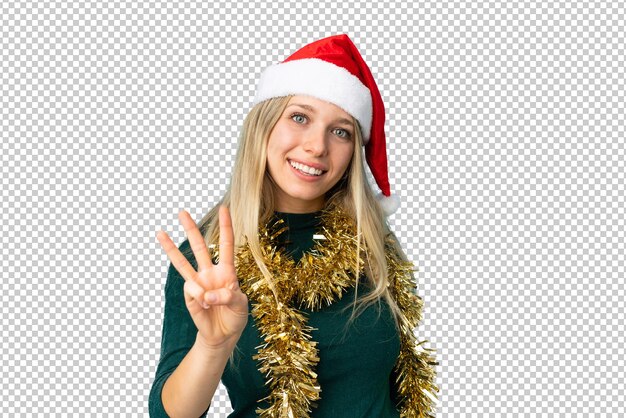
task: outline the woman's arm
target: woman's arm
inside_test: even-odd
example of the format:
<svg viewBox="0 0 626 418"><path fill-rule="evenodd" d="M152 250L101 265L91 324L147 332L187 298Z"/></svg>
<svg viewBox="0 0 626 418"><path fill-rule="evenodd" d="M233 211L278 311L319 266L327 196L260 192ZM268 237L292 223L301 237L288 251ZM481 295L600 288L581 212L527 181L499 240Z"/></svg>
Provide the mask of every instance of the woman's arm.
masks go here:
<svg viewBox="0 0 626 418"><path fill-rule="evenodd" d="M149 397L149 412L151 418L167 418L168 416L162 401L162 392L165 383L182 362L194 345L198 331L186 307L183 289L185 280L170 262L168 270L164 293L165 303L163 317L160 357ZM181 252L190 246L189 241L185 240L179 247ZM193 266L197 265L195 258L192 253L187 259Z"/></svg>
<svg viewBox="0 0 626 418"><path fill-rule="evenodd" d="M225 206L219 206L219 260L213 259L195 222L186 211L179 212L179 218L189 238L178 248L165 231L159 231L157 238L171 262L165 291L166 297L161 358L157 372L158 383L151 393L151 400L160 414L197 417L202 411L206 412L225 367L227 361L245 328L248 318L248 297L240 290L234 262L234 238L229 209Z"/></svg>
<svg viewBox="0 0 626 418"><path fill-rule="evenodd" d="M169 405L171 399L179 399L177 393L180 382L187 382L189 393L181 395L199 398L207 398L204 409L195 414L194 417L204 416L208 410L225 365L218 353L207 353L201 345L202 341L198 339L198 330L193 321L185 304L184 291L184 279L170 262L165 289L165 300L160 357L155 378L149 396L149 413L152 418L165 418L177 413L179 409ZM211 375L215 383L195 383L192 389L191 382L198 373L207 373L207 377ZM190 245L186 239L178 248L186 255ZM197 267L197 263L192 253L186 257L193 267ZM216 370L207 372L207 368ZM188 376L190 368L192 374ZM215 379L216 374L220 375Z"/></svg>
<svg viewBox="0 0 626 418"><path fill-rule="evenodd" d="M150 416L159 418L185 416L200 417L207 413L229 357L237 343L238 336L229 341L221 347L210 347L205 344L194 323L185 304L184 287L185 281L175 267L170 263L165 288L165 305L161 343L161 356L152 388L149 401ZM179 246L182 253L187 254L190 245L187 239ZM195 268L198 264L191 253L186 259Z"/></svg>
<svg viewBox="0 0 626 418"><path fill-rule="evenodd" d="M219 383L227 361L235 346L238 339L234 339L234 344L230 343L221 348L207 347L198 333L195 343L180 364L163 385L162 398L163 407L170 417L191 417L196 418L205 414L209 407L212 399Z"/></svg>

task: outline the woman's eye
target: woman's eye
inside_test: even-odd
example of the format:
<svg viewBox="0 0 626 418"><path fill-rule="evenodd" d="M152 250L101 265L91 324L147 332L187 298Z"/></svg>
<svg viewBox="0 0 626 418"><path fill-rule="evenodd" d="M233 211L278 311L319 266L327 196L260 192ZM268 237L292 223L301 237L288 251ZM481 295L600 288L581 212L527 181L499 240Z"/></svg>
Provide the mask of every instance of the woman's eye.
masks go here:
<svg viewBox="0 0 626 418"><path fill-rule="evenodd" d="M299 123L303 123L304 122L306 118L304 115L300 114L293 114L291 117L293 120ZM299 119L294 119L297 118Z"/></svg>
<svg viewBox="0 0 626 418"><path fill-rule="evenodd" d="M336 129L335 132L337 132L340 137L348 139L351 137L350 132L346 130L342 129Z"/></svg>

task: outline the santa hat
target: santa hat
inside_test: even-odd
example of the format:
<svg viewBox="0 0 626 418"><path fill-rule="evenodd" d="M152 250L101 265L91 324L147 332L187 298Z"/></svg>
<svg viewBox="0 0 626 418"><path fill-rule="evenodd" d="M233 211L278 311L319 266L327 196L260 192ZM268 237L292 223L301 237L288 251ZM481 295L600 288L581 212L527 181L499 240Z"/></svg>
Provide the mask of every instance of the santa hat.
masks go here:
<svg viewBox="0 0 626 418"><path fill-rule="evenodd" d="M256 91L252 106L270 98L296 94L307 95L330 102L340 107L353 116L359 123L363 138L366 160L375 180L381 191L377 197L386 215L390 215L398 209L401 200L395 195L391 195L388 175L385 134L384 130L385 112L383 101L371 72L354 44L346 34L340 34L315 41L299 49L282 62L271 66L263 71L257 84Z"/></svg>

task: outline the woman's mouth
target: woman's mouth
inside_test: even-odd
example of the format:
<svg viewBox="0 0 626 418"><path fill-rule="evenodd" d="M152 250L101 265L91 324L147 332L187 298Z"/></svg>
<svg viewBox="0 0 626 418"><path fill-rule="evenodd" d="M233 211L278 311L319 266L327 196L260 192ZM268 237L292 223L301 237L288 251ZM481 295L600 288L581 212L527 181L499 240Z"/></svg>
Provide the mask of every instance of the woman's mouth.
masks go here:
<svg viewBox="0 0 626 418"><path fill-rule="evenodd" d="M318 177L324 174L323 170L316 169L294 161L288 160L288 161L292 168L301 174L305 176L312 177Z"/></svg>

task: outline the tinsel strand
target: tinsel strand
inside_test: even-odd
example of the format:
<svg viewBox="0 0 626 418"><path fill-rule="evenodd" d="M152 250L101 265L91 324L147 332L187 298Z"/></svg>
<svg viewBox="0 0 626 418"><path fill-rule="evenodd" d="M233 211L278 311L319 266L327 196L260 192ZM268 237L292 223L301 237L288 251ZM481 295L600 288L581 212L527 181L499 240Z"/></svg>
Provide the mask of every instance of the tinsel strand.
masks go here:
<svg viewBox="0 0 626 418"><path fill-rule="evenodd" d="M400 320L401 331L401 349L394 368L399 395L401 400L399 406L401 418L411 418L434 417L439 388L435 383L436 373L435 366L439 364L435 359L434 354L435 350L422 347L427 340L418 342L413 331L422 319L423 300L415 292L416 284L412 274L414 270L411 262L402 262L393 257L394 252L390 243L388 243L386 254L392 294L402 313Z"/></svg>
<svg viewBox="0 0 626 418"><path fill-rule="evenodd" d="M312 250L304 254L297 264L275 245L278 236L285 230L280 219L259 228L259 240L264 261L272 278L271 285L263 276L246 243L236 253L237 274L240 278L242 291L248 295L253 305L252 313L264 341L253 358L259 362L259 371L265 375L270 395L258 401L268 401L269 407L256 409L257 414L263 418L309 417L322 390L317 380L315 369L319 361L317 343L311 340L312 328L308 326L306 314L295 307L318 310L341 298L347 288L354 285L363 270L363 247L357 271L354 264L354 256L358 249L354 224L340 207L334 206L323 211L321 217L324 240L317 241ZM422 300L412 291L415 287L411 274L413 264L399 262L391 255L392 249L389 245L386 250L390 281L390 291L403 312L401 323L401 349L395 367L400 398L399 410L402 417L429 417L434 405L433 392L439 390L434 384L434 357L424 351L420 351L412 330L421 319ZM272 283L276 293L271 288Z"/></svg>

